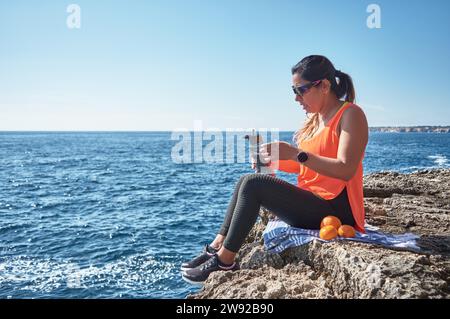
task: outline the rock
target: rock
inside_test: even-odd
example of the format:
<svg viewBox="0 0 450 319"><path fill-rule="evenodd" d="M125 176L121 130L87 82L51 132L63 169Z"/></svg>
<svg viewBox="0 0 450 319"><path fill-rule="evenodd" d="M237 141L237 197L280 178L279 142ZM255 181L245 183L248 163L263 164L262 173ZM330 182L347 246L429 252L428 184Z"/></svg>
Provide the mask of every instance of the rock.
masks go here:
<svg viewBox="0 0 450 319"><path fill-rule="evenodd" d="M424 250L422 254L388 249L372 245L347 241L341 241L325 243L316 240L302 246L289 249L280 254L269 253L263 249L262 233L271 214L262 208L261 219L251 231L237 257L242 269L235 272L219 272L213 273L199 292L188 296L188 298L449 298L450 266L450 238L449 234L450 220L450 170L440 169L404 174L384 172L364 176L365 205L368 224L379 226L382 231L394 233L414 232L421 235L418 245Z"/></svg>
<svg viewBox="0 0 450 319"><path fill-rule="evenodd" d="M425 133L423 132L430 133L450 133L450 127L448 126L410 126L408 127L371 127L369 128L370 132L395 132L397 133L418 132Z"/></svg>

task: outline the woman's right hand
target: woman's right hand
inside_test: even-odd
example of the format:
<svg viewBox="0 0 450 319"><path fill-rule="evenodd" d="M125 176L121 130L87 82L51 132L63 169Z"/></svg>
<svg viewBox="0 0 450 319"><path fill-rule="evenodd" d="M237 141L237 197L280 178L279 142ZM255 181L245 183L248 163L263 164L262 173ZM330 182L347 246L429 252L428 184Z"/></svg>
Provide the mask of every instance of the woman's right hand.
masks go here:
<svg viewBox="0 0 450 319"><path fill-rule="evenodd" d="M260 156L260 162L262 165L263 166L269 166L271 163L270 158L267 153L260 153L259 158ZM256 168L257 161L256 160L256 155L255 157L251 156L251 168L255 170Z"/></svg>

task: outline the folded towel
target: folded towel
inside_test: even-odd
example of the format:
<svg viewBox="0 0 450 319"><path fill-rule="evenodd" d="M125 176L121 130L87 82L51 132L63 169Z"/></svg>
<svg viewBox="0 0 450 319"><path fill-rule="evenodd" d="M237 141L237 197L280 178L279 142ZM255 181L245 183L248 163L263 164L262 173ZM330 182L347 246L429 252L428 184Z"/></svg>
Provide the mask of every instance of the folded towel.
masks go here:
<svg viewBox="0 0 450 319"><path fill-rule="evenodd" d="M264 245L267 250L272 252L279 253L290 247L300 246L309 242L315 239L322 241L325 241L319 238L319 230L311 230L293 227L278 219L269 221L263 233ZM420 237L412 233L408 233L397 235L384 233L374 226L366 224L365 226L366 234L356 232L356 236L353 238L345 238L339 237L334 240L347 240L367 243L379 245L389 248L400 250L408 250L416 252L420 252L421 251L417 244L417 239Z"/></svg>

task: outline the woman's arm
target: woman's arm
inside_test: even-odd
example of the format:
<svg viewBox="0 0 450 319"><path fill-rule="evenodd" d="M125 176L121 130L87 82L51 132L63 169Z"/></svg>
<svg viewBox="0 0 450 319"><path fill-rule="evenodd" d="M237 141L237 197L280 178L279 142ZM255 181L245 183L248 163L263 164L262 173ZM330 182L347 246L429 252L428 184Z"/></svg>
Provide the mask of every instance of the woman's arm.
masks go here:
<svg viewBox="0 0 450 319"><path fill-rule="evenodd" d="M292 173L299 174L300 172L300 164L298 161L290 160L278 160L280 161L275 161L271 162L270 167L270 168L274 169L288 173Z"/></svg>
<svg viewBox="0 0 450 319"><path fill-rule="evenodd" d="M339 139L337 159L320 156L308 152L308 160L302 164L320 174L346 181L349 181L355 174L359 163L364 153L368 140L368 124L364 112L358 107L349 107L343 114L341 124L341 131Z"/></svg>

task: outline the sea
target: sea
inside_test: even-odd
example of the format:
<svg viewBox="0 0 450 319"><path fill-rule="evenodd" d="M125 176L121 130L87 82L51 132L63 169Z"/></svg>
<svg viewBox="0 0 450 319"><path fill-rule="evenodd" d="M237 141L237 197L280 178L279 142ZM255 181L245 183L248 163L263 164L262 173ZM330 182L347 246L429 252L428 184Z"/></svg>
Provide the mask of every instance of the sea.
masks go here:
<svg viewBox="0 0 450 319"><path fill-rule="evenodd" d="M213 139L210 134L189 132L178 135L171 132L0 132L0 298L183 298L200 289L182 280L179 269L181 263L197 255L205 244L211 242L220 227L236 182L242 174L252 173L248 158L248 144L244 156L239 155L238 144L244 138L243 134L227 139L226 132L218 132ZM450 167L450 133L391 133L371 132L363 163L365 174L384 171L413 172L418 170ZM277 176L295 184L296 175L278 172ZM280 132L278 138L291 143L293 132Z"/></svg>

